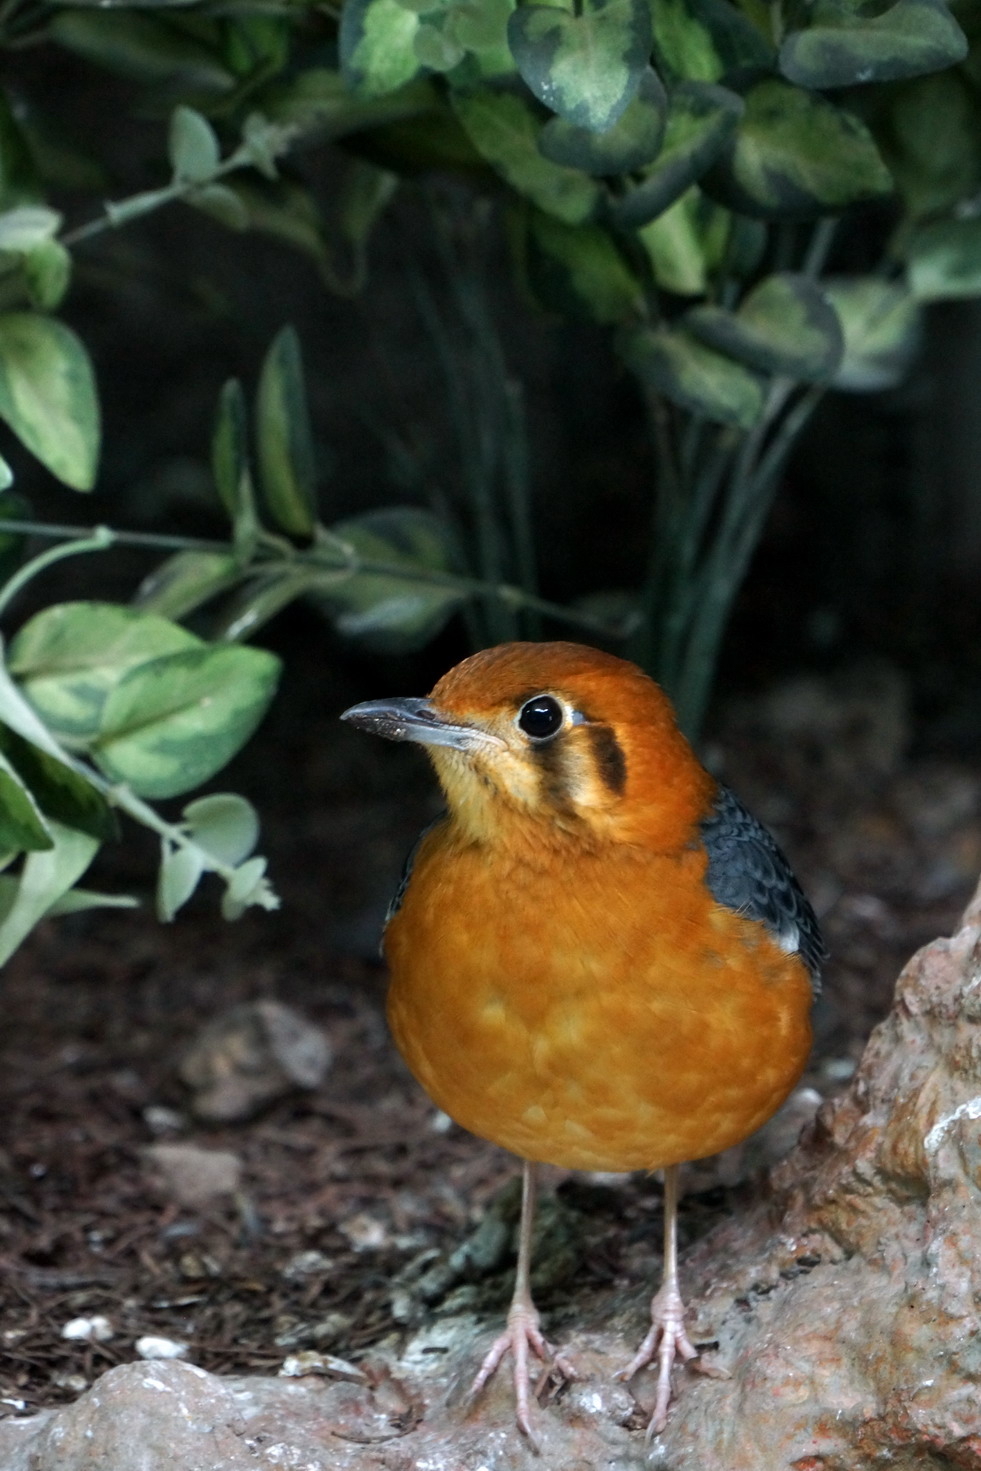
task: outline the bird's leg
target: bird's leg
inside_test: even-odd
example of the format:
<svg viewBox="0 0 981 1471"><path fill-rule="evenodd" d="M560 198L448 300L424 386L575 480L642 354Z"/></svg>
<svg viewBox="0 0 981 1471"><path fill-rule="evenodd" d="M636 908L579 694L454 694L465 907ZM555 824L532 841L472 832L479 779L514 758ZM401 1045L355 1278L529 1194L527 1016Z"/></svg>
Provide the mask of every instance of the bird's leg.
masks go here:
<svg viewBox="0 0 981 1471"><path fill-rule="evenodd" d="M516 1401L516 1420L519 1428L537 1450L537 1444L530 1420L531 1379L529 1373L529 1349L545 1363L549 1360L568 1379L576 1377L571 1364L549 1344L541 1332L539 1314L532 1300L530 1281L531 1251L537 1189L537 1167L526 1160L523 1165L522 1196L515 1286L504 1332L497 1338L484 1359L470 1390L471 1399L480 1393L509 1351L514 1355L513 1373Z"/></svg>
<svg viewBox="0 0 981 1471"><path fill-rule="evenodd" d="M662 1283L651 1303L651 1327L634 1357L616 1377L628 1382L640 1369L657 1359L659 1368L655 1404L647 1433L648 1441L665 1427L671 1392L671 1370L677 1354L687 1363L698 1356L684 1329L684 1305L678 1287L677 1244L678 1166L674 1165L664 1169L664 1242Z"/></svg>

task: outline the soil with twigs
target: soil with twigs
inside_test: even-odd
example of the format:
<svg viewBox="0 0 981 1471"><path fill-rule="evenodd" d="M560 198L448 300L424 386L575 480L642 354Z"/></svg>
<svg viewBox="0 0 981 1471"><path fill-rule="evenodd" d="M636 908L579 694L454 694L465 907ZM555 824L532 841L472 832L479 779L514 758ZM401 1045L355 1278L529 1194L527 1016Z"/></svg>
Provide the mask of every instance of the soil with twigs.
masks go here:
<svg viewBox="0 0 981 1471"><path fill-rule="evenodd" d="M370 688L323 695L310 671L222 787L246 791L263 811L263 845L285 904L278 914L222 924L212 892L202 893L172 927L158 927L147 911L97 912L43 925L11 963L3 980L0 1088L0 1413L19 1414L75 1398L103 1369L136 1357L136 1340L153 1334L186 1343L189 1358L209 1371L276 1373L288 1355L314 1348L350 1361L441 1304L418 1289L477 1226L514 1176L514 1161L439 1116L398 1060L384 1027L384 970L375 950L379 920L414 832L437 810L438 798L419 754L382 746L337 725L335 712ZM816 1016L816 1048L806 1082L827 1096L850 1075L871 1026L884 1014L899 967L919 944L952 929L981 869L981 766L906 755L910 735L900 699L892 722L878 725L849 686L823 681L816 693L842 719L808 741L793 732L816 689L799 685L728 711L709 748L709 759L781 838L818 909L833 956ZM319 1088L289 1093L250 1121L211 1128L195 1121L178 1071L182 1055L202 1025L239 1002L272 997L298 1009L328 1035L335 1060ZM658 1185L647 1177L585 1179L554 1171L572 1248L540 1289L544 1310L572 1322L579 1293L631 1278L639 1254L656 1254ZM241 1189L211 1209L182 1208L154 1179L143 1150L164 1139L231 1151L241 1162ZM682 1214L686 1240L700 1234L748 1188L713 1177L711 1164L693 1172ZM105 855L100 882L146 894L152 885L153 849L139 841ZM109 1320L111 1338L81 1343L62 1336L66 1323L98 1314ZM504 1305L509 1287L507 1262L492 1262L481 1290Z"/></svg>

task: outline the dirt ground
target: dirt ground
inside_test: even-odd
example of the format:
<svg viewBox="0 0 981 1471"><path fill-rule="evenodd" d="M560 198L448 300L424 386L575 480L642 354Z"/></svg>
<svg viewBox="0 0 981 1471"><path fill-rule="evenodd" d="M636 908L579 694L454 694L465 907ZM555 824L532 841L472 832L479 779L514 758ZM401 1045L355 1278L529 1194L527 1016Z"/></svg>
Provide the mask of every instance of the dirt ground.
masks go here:
<svg viewBox="0 0 981 1471"><path fill-rule="evenodd" d="M312 660L259 740L221 785L249 794L264 814L263 848L284 901L281 912L224 925L208 892L169 928L155 925L151 905L45 925L7 968L2 994L0 1109L0 1411L15 1415L72 1399L105 1368L135 1358L135 1340L153 1333L186 1342L191 1360L211 1371L276 1373L287 1355L311 1348L351 1360L440 1304L415 1288L475 1227L514 1174L514 1161L438 1116L394 1054L383 1020L385 975L374 950L381 913L413 834L439 805L421 757L340 728L335 715L350 700L393 691L318 683ZM829 680L796 681L724 712L708 749L709 761L779 835L818 910L833 957L816 1015L816 1048L807 1083L827 1095L847 1078L907 956L923 942L952 928L981 870L981 770L930 752L909 756L913 735L900 676L882 668ZM194 1121L177 1068L202 1024L244 1000L286 1001L324 1030L334 1062L321 1086L283 1097L250 1122L211 1128ZM639 1246L656 1251L659 1186L646 1177L587 1179L553 1173L575 1245L541 1295L558 1333L589 1288L630 1279ZM242 1189L213 1209L184 1209L155 1181L142 1151L161 1139L232 1151L241 1162ZM683 1207L683 1233L689 1241L739 1202L742 1187L723 1186L708 1167L696 1174ZM146 893L152 882L153 849L138 842L107 855L101 882ZM104 1342L69 1342L61 1334L70 1319L100 1314L113 1334ZM503 1266L492 1271L485 1291L504 1305L510 1282Z"/></svg>

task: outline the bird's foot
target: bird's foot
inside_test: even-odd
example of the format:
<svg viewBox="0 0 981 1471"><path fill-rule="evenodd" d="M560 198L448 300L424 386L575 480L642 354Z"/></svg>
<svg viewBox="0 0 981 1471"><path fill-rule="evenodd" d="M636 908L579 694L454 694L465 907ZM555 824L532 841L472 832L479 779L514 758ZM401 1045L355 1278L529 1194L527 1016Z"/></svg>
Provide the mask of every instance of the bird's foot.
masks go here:
<svg viewBox="0 0 981 1471"><path fill-rule="evenodd" d="M509 1311L506 1328L490 1348L470 1388L469 1396L472 1400L481 1392L509 1352L513 1355L513 1377L515 1392L517 1425L535 1450L540 1449L530 1419L530 1403L533 1390L529 1360L529 1350L547 1366L546 1374L556 1370L568 1381L577 1376L573 1365L547 1341L540 1330L540 1318L537 1310L531 1302L514 1301Z"/></svg>
<svg viewBox="0 0 981 1471"><path fill-rule="evenodd" d="M615 1376L622 1381L629 1381L640 1370L657 1359L658 1363L657 1389L654 1408L646 1434L647 1443L665 1428L671 1393L671 1370L677 1355L686 1363L698 1357L697 1351L685 1332L684 1323L685 1307L677 1288L666 1282L653 1298L651 1306L652 1325L635 1355L628 1365Z"/></svg>

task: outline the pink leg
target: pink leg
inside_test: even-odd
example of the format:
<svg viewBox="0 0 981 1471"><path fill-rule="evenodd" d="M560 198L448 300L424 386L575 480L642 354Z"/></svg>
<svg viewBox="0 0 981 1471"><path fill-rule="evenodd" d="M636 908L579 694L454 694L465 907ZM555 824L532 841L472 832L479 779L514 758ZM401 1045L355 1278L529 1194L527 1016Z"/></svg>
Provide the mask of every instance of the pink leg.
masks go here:
<svg viewBox="0 0 981 1471"><path fill-rule="evenodd" d="M687 1362L698 1356L684 1329L685 1308L678 1287L677 1250L678 1166L671 1166L664 1169L664 1254L662 1283L651 1304L652 1325L633 1359L616 1377L628 1382L640 1369L658 1359L657 1389L654 1409L647 1431L647 1442L665 1428L671 1392L671 1372L676 1356Z"/></svg>
<svg viewBox="0 0 981 1471"><path fill-rule="evenodd" d="M530 1279L531 1243L535 1212L537 1173L535 1165L526 1161L523 1166L523 1182L516 1280L505 1331L496 1339L486 1356L471 1387L470 1396L475 1398L485 1386L509 1351L514 1355L513 1375L516 1401L516 1422L533 1447L538 1448L530 1419L531 1380L529 1370L529 1350L545 1363L549 1361L567 1380L576 1377L572 1365L547 1342L540 1330L540 1318L531 1298Z"/></svg>

